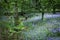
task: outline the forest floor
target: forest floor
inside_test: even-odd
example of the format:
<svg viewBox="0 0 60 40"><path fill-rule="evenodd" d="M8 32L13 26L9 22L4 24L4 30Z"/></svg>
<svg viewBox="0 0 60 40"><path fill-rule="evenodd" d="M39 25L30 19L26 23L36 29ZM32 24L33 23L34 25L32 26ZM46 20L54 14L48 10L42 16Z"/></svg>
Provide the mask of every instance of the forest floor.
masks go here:
<svg viewBox="0 0 60 40"><path fill-rule="evenodd" d="M46 14L44 15L44 21L42 21L40 20L41 19L40 16L32 17L32 18L28 19L28 21L25 21L25 24L26 26L31 26L31 27L28 27L32 29L29 29L28 31L23 32L25 36L25 39L24 40L60 40L60 36L59 35L60 35L60 14ZM59 35L58 35L59 32ZM29 22L28 22L29 21Z"/></svg>
<svg viewBox="0 0 60 40"><path fill-rule="evenodd" d="M35 13L35 16L34 16L30 18L27 18L29 19L23 22L32 22L36 21L41 20L42 16L41 12L39 15L39 13ZM60 17L60 14L59 13L55 14L49 13L45 13L44 16L44 18L49 19L49 18L53 18Z"/></svg>

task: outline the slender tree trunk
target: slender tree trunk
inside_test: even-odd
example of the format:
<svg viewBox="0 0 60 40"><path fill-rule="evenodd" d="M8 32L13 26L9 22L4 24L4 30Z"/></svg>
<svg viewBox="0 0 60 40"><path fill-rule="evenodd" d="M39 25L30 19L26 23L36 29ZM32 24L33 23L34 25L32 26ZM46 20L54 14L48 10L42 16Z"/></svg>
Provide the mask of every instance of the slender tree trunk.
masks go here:
<svg viewBox="0 0 60 40"><path fill-rule="evenodd" d="M7 5L6 4L7 7L6 12L7 10L6 15L7 16L9 16L10 12L9 7L10 9L10 6L8 0L4 0L4 1Z"/></svg>
<svg viewBox="0 0 60 40"><path fill-rule="evenodd" d="M53 6L53 14L56 14L55 10L55 6Z"/></svg>
<svg viewBox="0 0 60 40"><path fill-rule="evenodd" d="M19 25L19 16L16 15L14 18L15 18L15 26Z"/></svg>
<svg viewBox="0 0 60 40"><path fill-rule="evenodd" d="M44 12L42 12L42 21L44 18Z"/></svg>
<svg viewBox="0 0 60 40"><path fill-rule="evenodd" d="M42 9L42 21L44 18L44 9Z"/></svg>
<svg viewBox="0 0 60 40"><path fill-rule="evenodd" d="M19 18L18 11L17 0L15 2L15 18L14 16L15 20L15 25L16 27L19 23Z"/></svg>
<svg viewBox="0 0 60 40"><path fill-rule="evenodd" d="M3 38L2 38L2 32L3 32L2 28L0 27L0 40L3 40ZM1 26L1 25L0 25Z"/></svg>
<svg viewBox="0 0 60 40"><path fill-rule="evenodd" d="M3 28L2 34L5 34L3 35L2 36L3 40L9 40L8 37L9 36L8 32L9 32L8 28ZM10 6L8 0L4 0L4 1L7 5L6 4L7 7L6 12L7 10L6 15L9 19L9 13L10 11L9 10ZM2 26L1 25L1 27L2 27ZM5 26L4 25L4 27L5 27Z"/></svg>

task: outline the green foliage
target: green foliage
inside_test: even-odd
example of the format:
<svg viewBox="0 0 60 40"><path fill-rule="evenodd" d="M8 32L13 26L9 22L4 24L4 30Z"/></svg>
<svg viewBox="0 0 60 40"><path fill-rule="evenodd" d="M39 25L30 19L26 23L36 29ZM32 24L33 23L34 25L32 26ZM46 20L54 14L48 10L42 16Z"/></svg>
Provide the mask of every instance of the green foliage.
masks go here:
<svg viewBox="0 0 60 40"><path fill-rule="evenodd" d="M4 13L8 13L14 16L14 20L13 21L16 22L16 23L13 24L16 24L17 23L19 24L15 26L15 25L11 26L13 23L11 22L0 21L0 26L4 30L5 28L8 29L9 32L8 33L10 38L14 33L17 33L18 34L18 33L21 33L21 31L25 31L26 30L26 32L28 27L26 29L26 26L23 23L22 21L19 21L19 15L18 15L18 12L26 12L26 17L28 15L28 13L30 14L31 12L41 12L42 11L43 14L42 17L44 16L45 9L47 9L47 13L48 11L51 12L51 9L56 8L57 7L58 10L60 8L60 5L59 4L60 4L60 0L2 0L0 1L0 14L1 16L4 15ZM42 26L44 24L46 26L46 22L43 21L43 22L40 22L38 23L39 26ZM27 23L27 24L29 24L29 29L28 30L34 29L34 27L32 27L32 23ZM50 33L47 29L45 30L47 33L48 36L53 35L52 33ZM2 31L2 34L5 35L5 33ZM60 35L58 32L57 35L59 34ZM20 16L21 19L21 16ZM12 14L11 14L12 13ZM8 15L8 14L7 14ZM34 15L34 14L33 14ZM43 18L42 18L43 19ZM11 21L11 20L10 20ZM19 22L19 23L18 22ZM26 23L25 23L26 24ZM7 30L6 30L7 31ZM40 31L40 30L39 30Z"/></svg>
<svg viewBox="0 0 60 40"><path fill-rule="evenodd" d="M31 12L36 11L36 12L43 8L46 9L51 10L51 7L52 9L55 4L60 4L60 0L38 0L36 3L36 0L31 1L33 0L17 0L17 2L18 12L24 11L25 12ZM15 12L15 7L14 9L15 4L15 0L7 0L8 3L7 3L3 0L1 0L0 5L1 6L6 10L4 11L9 11L13 13ZM58 7L59 7L59 6L58 5ZM0 10L1 10L1 9L0 8Z"/></svg>

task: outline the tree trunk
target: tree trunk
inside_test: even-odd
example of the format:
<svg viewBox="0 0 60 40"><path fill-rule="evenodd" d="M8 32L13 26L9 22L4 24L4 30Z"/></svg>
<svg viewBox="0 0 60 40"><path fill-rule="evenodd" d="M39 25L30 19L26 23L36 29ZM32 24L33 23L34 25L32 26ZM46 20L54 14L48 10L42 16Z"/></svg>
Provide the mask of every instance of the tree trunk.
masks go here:
<svg viewBox="0 0 60 40"><path fill-rule="evenodd" d="M42 21L44 18L44 9L42 9Z"/></svg>
<svg viewBox="0 0 60 40"><path fill-rule="evenodd" d="M56 14L55 10L55 6L53 6L53 14Z"/></svg>
<svg viewBox="0 0 60 40"><path fill-rule="evenodd" d="M0 27L0 40L3 40L3 38L2 38L2 32L3 32L2 28ZM0 25L1 26L1 25Z"/></svg>
<svg viewBox="0 0 60 40"><path fill-rule="evenodd" d="M14 14L15 22L15 26L19 25L19 20L18 11L17 0L15 2L15 16Z"/></svg>
<svg viewBox="0 0 60 40"><path fill-rule="evenodd" d="M42 12L42 21L44 18L44 12Z"/></svg>
<svg viewBox="0 0 60 40"><path fill-rule="evenodd" d="M19 25L19 16L17 15L15 15L14 19L15 17L15 26Z"/></svg>

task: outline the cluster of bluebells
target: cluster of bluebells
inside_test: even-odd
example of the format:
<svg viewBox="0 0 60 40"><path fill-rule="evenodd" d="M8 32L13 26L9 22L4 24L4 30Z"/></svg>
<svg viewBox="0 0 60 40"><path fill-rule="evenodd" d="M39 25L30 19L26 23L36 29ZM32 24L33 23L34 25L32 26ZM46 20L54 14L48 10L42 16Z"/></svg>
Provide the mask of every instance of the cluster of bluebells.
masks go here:
<svg viewBox="0 0 60 40"><path fill-rule="evenodd" d="M60 32L60 27L56 28L55 28L50 31L53 33L55 33Z"/></svg>

